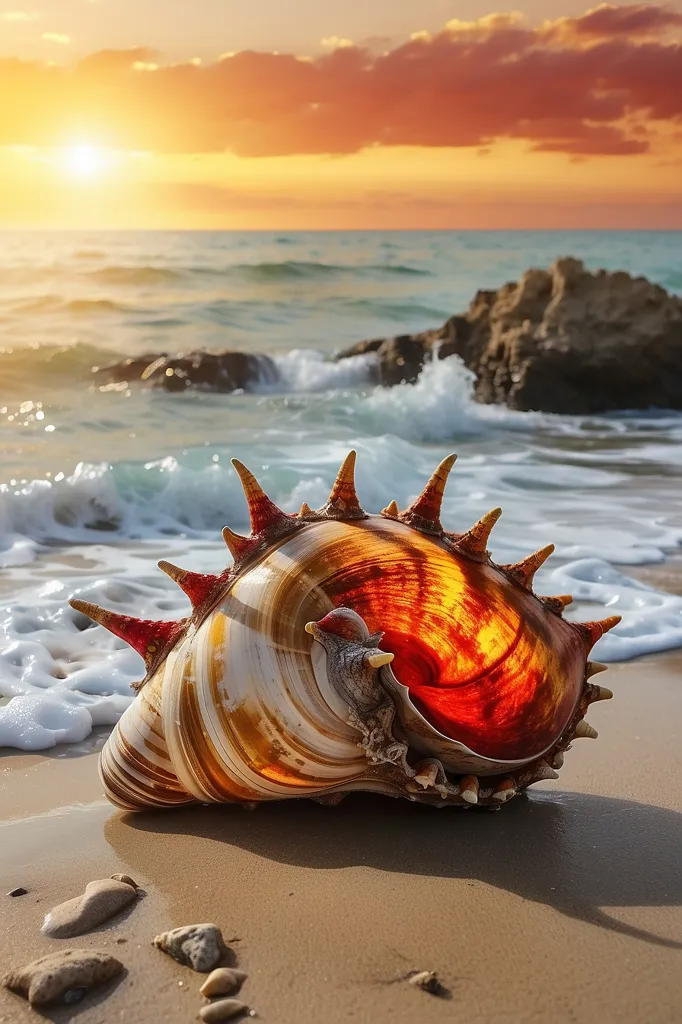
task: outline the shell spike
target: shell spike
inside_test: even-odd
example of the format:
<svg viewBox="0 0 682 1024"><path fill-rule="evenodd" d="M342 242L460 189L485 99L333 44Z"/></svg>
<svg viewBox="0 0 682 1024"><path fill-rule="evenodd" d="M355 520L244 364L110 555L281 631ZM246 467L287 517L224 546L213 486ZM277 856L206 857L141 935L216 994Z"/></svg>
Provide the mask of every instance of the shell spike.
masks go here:
<svg viewBox="0 0 682 1024"><path fill-rule="evenodd" d="M548 544L521 561L517 563L501 567L520 584L527 589L531 590L534 575L555 550L555 544Z"/></svg>
<svg viewBox="0 0 682 1024"><path fill-rule="evenodd" d="M293 524L294 517L290 516L277 507L265 493L256 479L247 467L237 459L232 459L232 464L238 474L243 487L248 506L251 523L252 533L256 535L280 532L283 525Z"/></svg>
<svg viewBox="0 0 682 1024"><path fill-rule="evenodd" d="M617 625L621 620L621 616L615 615L602 620L576 624L584 639L588 650L592 648L603 635Z"/></svg>
<svg viewBox="0 0 682 1024"><path fill-rule="evenodd" d="M357 455L356 450L351 450L344 460L339 470L329 497L329 502L341 504L342 509L360 509L355 487L355 467Z"/></svg>
<svg viewBox="0 0 682 1024"><path fill-rule="evenodd" d="M562 615L564 608L571 604L573 600L572 595L557 595L555 596L547 596L539 597L539 599L549 610L558 615Z"/></svg>
<svg viewBox="0 0 682 1024"><path fill-rule="evenodd" d="M473 775L469 775L461 778L459 782L459 795L464 802L471 805L477 805L479 798L479 781L477 777Z"/></svg>
<svg viewBox="0 0 682 1024"><path fill-rule="evenodd" d="M72 599L69 604L76 610L86 615L126 642L143 657L148 669L163 657L164 653L172 647L185 629L185 620L175 621L166 621L146 620L118 614L100 607L92 603L78 599Z"/></svg>
<svg viewBox="0 0 682 1024"><path fill-rule="evenodd" d="M420 495L400 517L401 521L423 532L440 535L443 531L440 519L440 514L446 483L457 457L454 453L443 459L430 478Z"/></svg>
<svg viewBox="0 0 682 1024"><path fill-rule="evenodd" d="M547 780L555 780L559 778L558 774L551 766L548 762L543 760L535 766L533 767L530 782L529 784Z"/></svg>
<svg viewBox="0 0 682 1024"><path fill-rule="evenodd" d="M159 568L178 584L190 600L194 609L200 607L214 591L221 578L213 574L203 574L185 570L167 561L163 560L158 563Z"/></svg>
<svg viewBox="0 0 682 1024"><path fill-rule="evenodd" d="M456 538L455 543L458 552L475 559L483 560L487 552L487 544L492 530L502 513L502 509L497 507L487 513L467 532Z"/></svg>
<svg viewBox="0 0 682 1024"><path fill-rule="evenodd" d="M581 720L576 727L574 734L574 738L598 738L598 731L585 720Z"/></svg>
<svg viewBox="0 0 682 1024"><path fill-rule="evenodd" d="M585 677L588 679L595 675L605 671L608 669L608 665L594 661L587 661Z"/></svg>
<svg viewBox="0 0 682 1024"><path fill-rule="evenodd" d="M364 659L368 665L375 669L377 669L384 665L389 664L393 661L394 657L393 653L378 651L372 651L365 654Z"/></svg>
<svg viewBox="0 0 682 1024"><path fill-rule="evenodd" d="M253 543L251 539L235 533L229 527L225 526L222 531L222 537L235 562L242 558L252 549Z"/></svg>
<svg viewBox="0 0 682 1024"><path fill-rule="evenodd" d="M326 517L336 519L357 519L366 518L366 514L360 504L357 496L355 484L355 469L357 454L355 450L351 450L342 462L331 490L327 503L320 511Z"/></svg>
<svg viewBox="0 0 682 1024"><path fill-rule="evenodd" d="M384 509L382 509L380 514L385 517L395 519L399 518L400 513L399 508L396 501L392 500Z"/></svg>
<svg viewBox="0 0 682 1024"><path fill-rule="evenodd" d="M589 684L587 691L587 702L592 703L604 700L608 700L613 698L613 693L609 688L596 685L597 684Z"/></svg>

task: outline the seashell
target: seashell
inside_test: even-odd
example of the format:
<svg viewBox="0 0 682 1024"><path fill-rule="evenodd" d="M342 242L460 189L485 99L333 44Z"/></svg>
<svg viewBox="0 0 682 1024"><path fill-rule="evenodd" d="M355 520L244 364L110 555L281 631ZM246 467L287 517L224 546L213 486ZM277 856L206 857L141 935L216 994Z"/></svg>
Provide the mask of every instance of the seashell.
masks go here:
<svg viewBox="0 0 682 1024"><path fill-rule="evenodd" d="M167 953L180 963L198 972L209 972L218 965L226 949L221 931L215 924L206 923L202 924L182 926L160 934L154 938L153 943L156 947Z"/></svg>
<svg viewBox="0 0 682 1024"><path fill-rule="evenodd" d="M9 973L3 980L4 986L25 996L31 1005L42 1005L65 999L69 993L86 990L105 983L118 976L124 969L122 964L107 953L94 950L75 949L52 953L35 960L23 968ZM65 1001L73 1001L72 996Z"/></svg>
<svg viewBox="0 0 682 1024"><path fill-rule="evenodd" d="M212 998L215 996L225 996L230 995L238 991L247 978L247 974L245 972L230 968L217 968L210 973L205 981L200 988L200 993L207 998Z"/></svg>
<svg viewBox="0 0 682 1024"><path fill-rule="evenodd" d="M200 1019L207 1024L219 1024L223 1021L230 1020L240 1015L244 1015L253 1016L254 1014L247 1005L236 999L230 998L223 998L215 1001L209 1004L202 1006L199 1012Z"/></svg>
<svg viewBox="0 0 682 1024"><path fill-rule="evenodd" d="M90 931L114 916L137 898L137 891L133 884L111 878L107 878L88 883L83 894L56 906L46 915L41 929L42 933L53 938L70 938Z"/></svg>
<svg viewBox="0 0 682 1024"><path fill-rule="evenodd" d="M554 550L550 544L515 565L496 565L487 552L488 539L501 511L495 508L462 535L445 531L439 518L444 490L455 456L445 458L408 510L392 502L377 516L361 508L354 486L354 451L343 463L326 504L317 511L304 504L298 516L285 513L272 503L247 468L234 460L249 505L252 532L247 538L225 528L223 535L235 563L215 576L189 572L165 562L158 563L188 595L194 611L179 623L131 619L74 599L72 605L126 640L144 657L148 669L135 700L123 715L100 754L100 772L108 797L121 808L166 807L191 802L244 803L308 796L333 805L346 792L367 790L438 805L499 807L533 783L556 776L553 767L575 737L594 734L582 721L589 704L612 695L587 680L603 667L586 660L593 645L620 617L580 624L561 618L570 596L537 597L532 590L533 575Z"/></svg>

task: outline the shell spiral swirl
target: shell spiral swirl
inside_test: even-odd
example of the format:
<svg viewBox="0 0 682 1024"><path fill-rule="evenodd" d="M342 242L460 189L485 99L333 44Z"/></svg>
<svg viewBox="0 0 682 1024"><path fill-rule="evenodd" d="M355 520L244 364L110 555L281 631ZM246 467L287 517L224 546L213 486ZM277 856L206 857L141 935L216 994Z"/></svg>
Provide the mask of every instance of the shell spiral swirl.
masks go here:
<svg viewBox="0 0 682 1024"><path fill-rule="evenodd" d="M437 804L501 804L531 783L552 776L573 738L597 734L583 719L588 704L612 695L587 680L603 667L587 662L588 649L617 619L585 624L568 623L560 614L568 598L537 598L531 590L532 575L552 549L547 549L514 566L496 566L485 552L497 510L463 535L446 534L439 519L443 490L454 456L442 463L416 502L401 514L393 502L380 516L364 513L355 495L352 452L342 467L326 506L316 513L304 505L299 516L287 516L269 501L247 469L237 462L251 512L253 535L244 539L226 529L225 538L235 557L234 567L215 577L189 573L161 563L192 599L194 616L180 624L132 621L76 600L74 605L131 642L147 658L148 674L136 697L115 728L101 753L100 772L109 798L123 808L162 807L194 801L248 803L294 797L312 797L332 803L356 788Z"/></svg>

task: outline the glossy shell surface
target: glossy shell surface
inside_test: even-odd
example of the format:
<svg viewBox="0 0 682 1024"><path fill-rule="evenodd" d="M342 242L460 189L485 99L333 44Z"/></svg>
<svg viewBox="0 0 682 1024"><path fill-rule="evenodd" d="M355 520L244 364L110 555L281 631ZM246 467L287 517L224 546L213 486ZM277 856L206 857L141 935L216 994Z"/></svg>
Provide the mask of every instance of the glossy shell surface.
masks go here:
<svg viewBox="0 0 682 1024"><path fill-rule="evenodd" d="M122 807L165 806L187 802L252 802L365 788L404 795L414 787L412 776L440 779L439 797L456 802L460 776L511 776L516 789L535 780L532 772L521 780L521 768L531 764L545 778L552 756L570 742L589 702L597 699L586 680L586 653L599 632L564 620L505 568L458 551L457 539L440 530L420 529L396 515L326 515L305 509L292 529L288 523L237 566L210 609L206 603L179 637L169 633L169 651L154 668L102 751L100 771L109 797ZM390 767L378 770L367 747L374 724L365 731L338 679L346 657L362 676L379 704L391 705L386 735L399 742L385 744L377 759ZM368 628L345 641L329 612L349 607ZM366 658L379 645L394 661L374 671ZM420 774L419 759L435 759L436 767ZM399 759L405 776L401 783L395 767Z"/></svg>

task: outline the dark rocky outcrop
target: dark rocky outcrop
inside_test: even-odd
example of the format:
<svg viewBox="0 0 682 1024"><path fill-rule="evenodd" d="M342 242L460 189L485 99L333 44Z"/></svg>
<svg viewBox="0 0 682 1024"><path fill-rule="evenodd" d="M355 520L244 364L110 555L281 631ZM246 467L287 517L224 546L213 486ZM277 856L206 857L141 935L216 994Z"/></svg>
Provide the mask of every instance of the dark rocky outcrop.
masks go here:
<svg viewBox="0 0 682 1024"><path fill-rule="evenodd" d="M278 376L274 362L267 356L227 350L217 352L200 350L186 354L171 355L152 353L139 357L126 359L106 367L93 369L96 383L100 386L125 382L141 381L169 391L183 391L188 388L205 388L222 392L232 392L249 388L259 382L274 382Z"/></svg>
<svg viewBox="0 0 682 1024"><path fill-rule="evenodd" d="M475 394L480 402L505 404L516 409L581 414L619 409L656 407L682 409L682 300L642 277L635 278L624 272L586 271L581 261L569 258L557 260L548 270L529 269L518 282L507 283L496 291L479 291L464 314L451 317L441 328L417 334L361 343L339 354L338 359L372 350L378 357L382 384L414 381L425 360L458 354L476 376Z"/></svg>
<svg viewBox="0 0 682 1024"><path fill-rule="evenodd" d="M557 260L548 270L530 269L516 282L507 283L497 290L477 292L465 313L451 317L442 327L415 334L360 342L338 354L337 360L373 352L377 358L369 379L387 386L416 381L425 362L457 354L476 376L475 395L480 402L505 404L518 410L537 410L569 414L586 414L618 409L659 407L682 410L682 300L645 279L622 272L587 272L579 259L566 258ZM140 381L175 392L194 387L231 392L278 380L278 370L269 356L229 351L197 351L174 356L154 353L93 370L97 385L103 386Z"/></svg>

